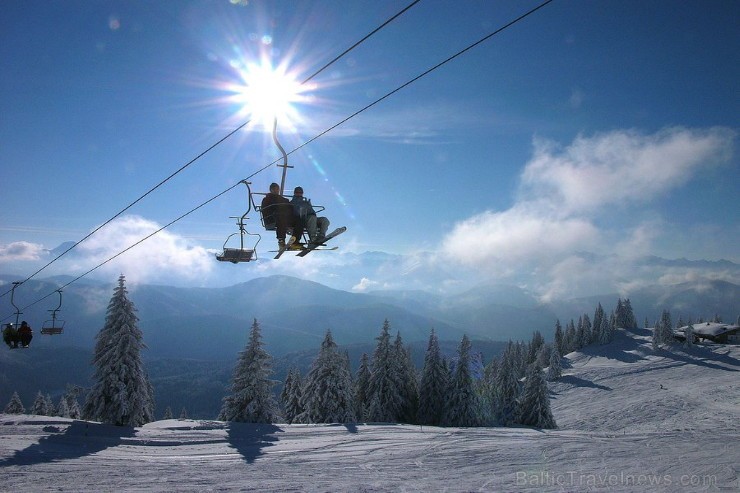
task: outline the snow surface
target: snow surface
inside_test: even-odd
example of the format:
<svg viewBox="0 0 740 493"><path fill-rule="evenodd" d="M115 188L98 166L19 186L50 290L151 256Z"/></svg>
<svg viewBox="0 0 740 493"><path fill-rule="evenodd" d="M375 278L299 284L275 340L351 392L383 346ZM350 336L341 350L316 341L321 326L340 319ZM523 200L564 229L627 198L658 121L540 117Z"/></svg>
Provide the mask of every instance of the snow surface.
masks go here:
<svg viewBox="0 0 740 493"><path fill-rule="evenodd" d="M163 420L132 429L63 418L1 414L0 424L0 491L311 491L738 491L740 487L740 385L740 346L699 345L688 351L677 345L670 350L651 350L650 330L638 329L637 334L618 331L613 345L593 346L567 356L562 379L552 385L552 409L560 429L542 430L523 428L446 428L383 424L340 425L261 425L199 420Z"/></svg>

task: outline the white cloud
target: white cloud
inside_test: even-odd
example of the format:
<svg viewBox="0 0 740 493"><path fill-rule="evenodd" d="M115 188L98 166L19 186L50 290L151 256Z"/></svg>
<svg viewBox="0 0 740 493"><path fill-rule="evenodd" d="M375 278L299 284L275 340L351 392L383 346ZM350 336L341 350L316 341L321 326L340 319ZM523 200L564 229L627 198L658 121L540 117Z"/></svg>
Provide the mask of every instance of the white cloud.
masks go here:
<svg viewBox="0 0 740 493"><path fill-rule="evenodd" d="M568 148L562 149L555 143L540 139L535 140L533 157L523 172L520 201L528 202L541 198L550 206L566 214L588 213L602 207L631 201L648 202L654 197L685 183L700 170L727 160L731 152L735 133L728 129L693 130L680 128L669 128L652 135L644 135L634 131L616 131L587 138L580 135Z"/></svg>
<svg viewBox="0 0 740 493"><path fill-rule="evenodd" d="M358 284L354 285L351 290L355 291L364 292L371 288L378 287L380 283L371 280L365 277L363 277Z"/></svg>
<svg viewBox="0 0 740 493"><path fill-rule="evenodd" d="M48 252L42 245L23 241L0 245L0 262L19 261L34 261L39 260L44 257L48 256Z"/></svg>
<svg viewBox="0 0 740 493"><path fill-rule="evenodd" d="M160 232L97 269L114 277L122 272L131 283L146 282L171 282L179 280L196 280L210 273L214 265L213 255L201 247L193 245L181 237L165 230ZM76 254L70 262L69 269L83 271L103 262L161 228L157 223L138 216L129 215L119 218L107 225L76 247Z"/></svg>
<svg viewBox="0 0 740 493"><path fill-rule="evenodd" d="M625 261L649 254L663 231L661 218L632 219L628 212L635 205L642 206L684 184L702 170L729 160L736 132L726 129L693 130L671 127L649 136L633 131L616 131L589 137L580 136L565 148L541 139L535 139L533 156L523 170L516 203L506 211L486 211L459 222L443 240L442 254L489 276L521 280L545 298L552 298L575 292L605 292L620 285L632 274L625 271ZM610 230L603 214L618 206L626 212L618 229ZM621 259L613 265L601 261L597 267L579 252L597 252L601 258Z"/></svg>

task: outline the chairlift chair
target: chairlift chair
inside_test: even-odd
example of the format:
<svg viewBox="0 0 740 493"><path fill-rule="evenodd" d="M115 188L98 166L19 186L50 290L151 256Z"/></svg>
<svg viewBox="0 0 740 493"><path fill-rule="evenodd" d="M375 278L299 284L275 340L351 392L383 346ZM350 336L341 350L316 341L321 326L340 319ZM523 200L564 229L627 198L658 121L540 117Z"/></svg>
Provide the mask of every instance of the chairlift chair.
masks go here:
<svg viewBox="0 0 740 493"><path fill-rule="evenodd" d="M58 320L56 316L58 310L60 310L62 303L62 293L61 289L57 290L59 294L59 305L54 309L50 310L52 318L44 322L41 329L41 334L46 335L55 335L62 334L64 329L65 321L63 320Z"/></svg>
<svg viewBox="0 0 740 493"><path fill-rule="evenodd" d="M237 220L238 231L229 235L224 243L221 254L216 254L217 261L227 261L236 264L240 262L248 262L253 260L257 260L257 254L256 249L257 245L261 239L261 235L254 233L250 233L246 230L245 223L247 219L247 214L251 211L252 203L251 191L249 184L246 180L240 181L247 186L248 192L248 209L241 217L233 216L230 217ZM256 236L257 240L251 248L245 248L245 235ZM234 235L239 235L240 239L239 248L227 247L227 245Z"/></svg>

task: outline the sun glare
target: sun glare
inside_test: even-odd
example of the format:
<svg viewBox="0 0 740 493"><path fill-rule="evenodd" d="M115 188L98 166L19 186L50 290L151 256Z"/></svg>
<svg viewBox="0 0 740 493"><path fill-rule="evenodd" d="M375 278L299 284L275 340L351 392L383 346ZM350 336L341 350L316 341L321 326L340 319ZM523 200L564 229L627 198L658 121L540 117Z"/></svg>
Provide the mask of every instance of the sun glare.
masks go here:
<svg viewBox="0 0 740 493"><path fill-rule="evenodd" d="M281 67L274 68L267 62L263 61L262 64L249 64L239 69L243 83L233 87L234 94L232 100L241 106L240 113L245 114L249 117L253 124L258 124L271 129L275 118L282 124L292 125L298 120L299 114L294 104L307 99L302 94L306 89Z"/></svg>

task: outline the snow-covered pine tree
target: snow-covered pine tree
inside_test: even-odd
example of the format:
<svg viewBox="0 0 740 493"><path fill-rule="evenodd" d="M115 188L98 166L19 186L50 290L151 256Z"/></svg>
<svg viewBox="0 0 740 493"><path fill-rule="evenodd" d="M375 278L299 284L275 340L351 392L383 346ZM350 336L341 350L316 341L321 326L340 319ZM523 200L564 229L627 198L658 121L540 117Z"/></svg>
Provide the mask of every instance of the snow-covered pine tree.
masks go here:
<svg viewBox="0 0 740 493"><path fill-rule="evenodd" d="M17 392L18 391L14 391L12 395L10 400L4 409L4 413L9 414L21 414L25 413L25 409L19 396Z"/></svg>
<svg viewBox="0 0 740 493"><path fill-rule="evenodd" d="M671 316L669 310L663 310L661 317L660 324L661 334L660 338L662 344L669 344L674 340L673 333L673 328Z"/></svg>
<svg viewBox="0 0 740 493"><path fill-rule="evenodd" d="M553 347L550 354L549 365L547 372L547 381L557 381L562 375L562 367L561 356L558 352L556 347Z"/></svg>
<svg viewBox="0 0 740 493"><path fill-rule="evenodd" d="M185 407L184 406L181 410L178 420L184 420L189 419L188 414L188 413Z"/></svg>
<svg viewBox="0 0 740 493"><path fill-rule="evenodd" d="M634 329L638 327L633 311L630 300L628 298L623 300L619 297L615 314L616 318L616 326L627 329Z"/></svg>
<svg viewBox="0 0 740 493"><path fill-rule="evenodd" d="M231 390L232 394L224 398L222 407L218 420L255 423L274 423L278 416L278 408L272 392L272 388L275 382L269 378L272 372L271 365L272 358L263 347L259 323L255 317L251 327L249 340L246 347L240 354L240 358L234 371Z"/></svg>
<svg viewBox="0 0 740 493"><path fill-rule="evenodd" d="M516 377L519 379L523 378L525 375L527 367L526 354L526 350L523 342L517 341L514 346L514 365L516 369Z"/></svg>
<svg viewBox="0 0 740 493"><path fill-rule="evenodd" d="M321 349L304 380L303 391L301 405L304 409L303 413L298 417L299 422L306 423L351 423L356 421L353 389L350 370L346 359L339 350L331 335L331 331L327 330Z"/></svg>
<svg viewBox="0 0 740 493"><path fill-rule="evenodd" d="M374 422L397 422L403 407L403 392L398 373L398 365L393 348L390 342L390 322L386 319L383 324L380 336L376 338L378 343L373 354L371 369L371 376L368 388L368 399L367 420Z"/></svg>
<svg viewBox="0 0 740 493"><path fill-rule="evenodd" d="M57 405L55 409L55 415L61 417L69 418L70 416L69 408L66 396L61 396Z"/></svg>
<svg viewBox="0 0 740 493"><path fill-rule="evenodd" d="M68 384L66 390L64 397L67 401L68 417L75 419L80 419L81 415L80 405L79 404L77 398L82 389L81 387L74 385Z"/></svg>
<svg viewBox="0 0 740 493"><path fill-rule="evenodd" d="M551 411L547 385L541 370L535 365L530 365L526 375L526 379L519 402L518 422L522 425L545 429L553 429L557 427L556 423Z"/></svg>
<svg viewBox="0 0 740 493"><path fill-rule="evenodd" d="M360 360L360 364L355 382L355 410L358 421L365 421L369 402L368 398L369 386L371 375L370 362L367 353L363 353Z"/></svg>
<svg viewBox="0 0 740 493"><path fill-rule="evenodd" d="M527 349L527 359L526 357L527 364L531 364L535 361L542 346L544 346L545 342L543 337L539 331L534 331L530 342Z"/></svg>
<svg viewBox="0 0 740 493"><path fill-rule="evenodd" d="M496 421L503 426L508 426L515 423L517 407L517 401L519 394L519 382L516 374L514 345L510 340L508 345L502 356L501 362L498 373L495 378L495 387Z"/></svg>
<svg viewBox="0 0 740 493"><path fill-rule="evenodd" d="M472 375L470 369L470 356L471 344L467 335L463 335L458 351L458 359L451 380L445 408L445 415L443 422L446 426L467 427L479 426L481 422L480 405L478 396L476 392Z"/></svg>
<svg viewBox="0 0 740 493"><path fill-rule="evenodd" d="M566 347L565 346L565 336L559 319L556 319L555 331L554 336L554 342L560 354L565 354Z"/></svg>
<svg viewBox="0 0 740 493"><path fill-rule="evenodd" d="M579 321L578 339L578 343L582 349L583 348L591 344L592 340L592 328L590 319L588 314L583 314Z"/></svg>
<svg viewBox="0 0 740 493"><path fill-rule="evenodd" d="M48 409L46 399L42 392L38 391L34 401L30 410L31 414L42 416L48 415Z"/></svg>
<svg viewBox="0 0 740 493"><path fill-rule="evenodd" d="M592 326L594 331L599 331L603 320L606 316L605 312L600 302L599 301L596 308L594 313L593 322ZM595 334L593 338L596 342L600 339ZM562 352L561 355L562 357Z"/></svg>
<svg viewBox="0 0 740 493"><path fill-rule="evenodd" d="M280 396L284 411L283 416L287 424L296 423L296 418L304 411L300 403L302 393L302 388L303 384L300 372L297 368L291 367L287 376Z"/></svg>
<svg viewBox="0 0 740 493"><path fill-rule="evenodd" d="M97 335L93 361L95 369L93 386L87 397L83 413L85 419L99 421L120 426L139 426L154 420L154 401L153 390L141 359L141 350L145 348L142 331L138 328L138 320L133 302L129 300L125 283L125 277L121 275L108 306L106 319L104 326Z"/></svg>
<svg viewBox="0 0 740 493"><path fill-rule="evenodd" d="M53 401L50 394L47 393L45 397L46 403L47 412L46 416L54 416L55 414L55 410L54 406Z"/></svg>
<svg viewBox="0 0 740 493"><path fill-rule="evenodd" d="M694 332L693 325L688 325L685 330L685 344L686 348L692 348L694 345Z"/></svg>
<svg viewBox="0 0 740 493"><path fill-rule="evenodd" d="M437 336L433 328L429 338L419 389L419 406L417 418L420 424L433 425L441 425L444 415L446 397L449 387L449 374L442 357Z"/></svg>
<svg viewBox="0 0 740 493"><path fill-rule="evenodd" d="M566 326L565 335L565 354L572 352L577 350L577 334L575 324L572 318Z"/></svg>
<svg viewBox="0 0 740 493"><path fill-rule="evenodd" d="M173 414L172 410L170 406L167 406L164 412L163 416L163 420L166 420L173 419Z"/></svg>
<svg viewBox="0 0 740 493"><path fill-rule="evenodd" d="M584 325L582 316L580 316L576 326L575 345L575 349L579 350L586 346L585 345Z"/></svg>
<svg viewBox="0 0 740 493"><path fill-rule="evenodd" d="M610 323L609 319L605 315L601 320L599 332L599 344L607 344L613 340L613 335L614 329Z"/></svg>
<svg viewBox="0 0 740 493"><path fill-rule="evenodd" d="M399 418L401 422L410 423L416 423L419 403L419 391L416 370L414 365L410 348L404 347L400 333L398 333L394 344L395 357L398 363L399 369L399 378L401 386L403 404Z"/></svg>

